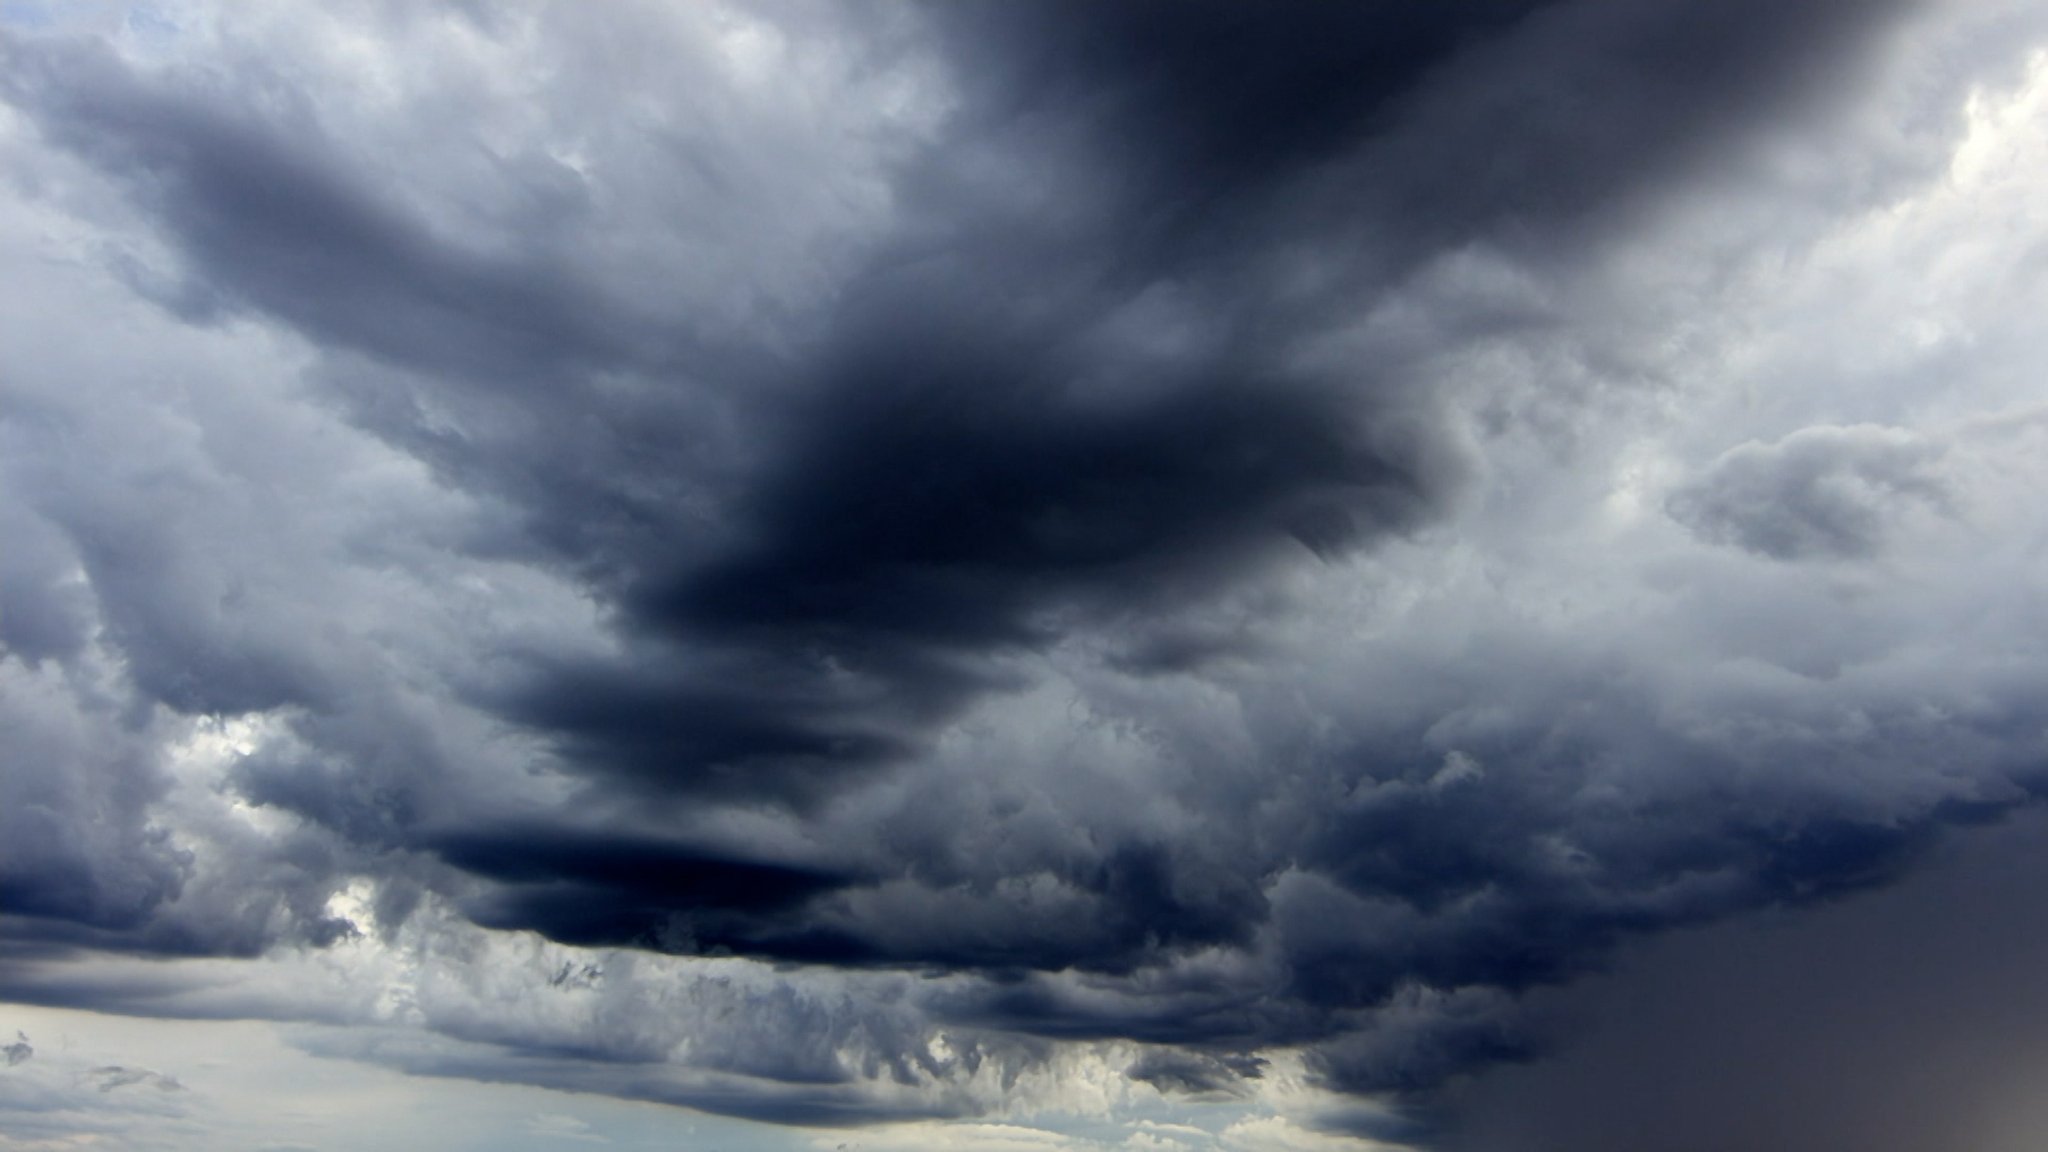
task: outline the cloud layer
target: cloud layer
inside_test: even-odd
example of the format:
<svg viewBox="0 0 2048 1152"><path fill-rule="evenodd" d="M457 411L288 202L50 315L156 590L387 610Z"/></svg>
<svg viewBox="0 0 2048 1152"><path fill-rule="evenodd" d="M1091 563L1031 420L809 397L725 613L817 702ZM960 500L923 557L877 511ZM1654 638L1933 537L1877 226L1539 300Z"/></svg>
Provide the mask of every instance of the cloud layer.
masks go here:
<svg viewBox="0 0 2048 1152"><path fill-rule="evenodd" d="M306 11L284 4L3 30L0 251L29 274L0 289L0 645L0 996L76 1008L325 1021L324 1050L421 1072L590 1090L802 1125L1281 1098L1322 1128L1414 1142L1443 1084L1539 1053L1525 998L1599 969L1634 938L1893 883L1945 835L2035 801L2042 789L2039 552L2038 272L2042 22L2022 6L1577 2L1458 6L1161 4L901 8L868 20L823 5Z"/></svg>

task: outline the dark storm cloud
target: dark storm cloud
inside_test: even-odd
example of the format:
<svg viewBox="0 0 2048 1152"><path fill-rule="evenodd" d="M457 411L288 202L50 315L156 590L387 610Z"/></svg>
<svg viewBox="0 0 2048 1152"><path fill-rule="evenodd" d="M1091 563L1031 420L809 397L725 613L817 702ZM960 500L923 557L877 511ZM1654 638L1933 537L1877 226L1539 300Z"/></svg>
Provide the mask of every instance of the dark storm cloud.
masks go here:
<svg viewBox="0 0 2048 1152"><path fill-rule="evenodd" d="M1426 252L1548 217L1571 220L1614 204L1783 95L1876 11L1829 4L1784 11L1568 13L1530 33L1547 61L1538 92L1594 109L1570 124L1522 93L1484 92L1477 107L1439 98L1420 82L1512 23L1518 4L1426 17L1409 8L1297 6L1263 14L1248 34L1234 8L1092 7L1072 13L942 14L968 86L951 145L910 163L902 182L917 221L855 280L815 362L796 368L802 398L767 425L778 444L732 504L725 546L664 557L650 538L628 542L626 610L641 635L669 635L695 651L738 646L712 673L681 673L666 710L613 708L623 675L614 669L542 679L508 714L563 736L579 765L664 790L758 793L806 803L844 769L891 761L1009 675L988 663L1090 628L1130 634L1134 653L1156 646L1146 629L1263 570L1287 542L1333 556L1436 518L1464 468L1438 414L1389 367L1354 366L1349 379L1318 379L1289 364L1334 308L1360 308L1381 285L1356 283L1282 313L1260 297L1258 263L1273 248L1327 240L1388 275ZM1180 323L1201 333L1199 358L1158 357L1105 341L1100 320L1183 281ZM975 154L1007 145L1076 183L1028 215L971 175ZM1127 163L1132 142L1163 149L1164 176ZM1182 206L1170 189L1242 189L1218 202ZM983 52L1019 62L983 67Z"/></svg>
<svg viewBox="0 0 2048 1152"><path fill-rule="evenodd" d="M962 154L972 157L990 138L1014 137L1034 160L1061 148L1076 162L1060 218L1087 217L1071 197L1099 197L1115 218L1106 264L1139 285L1151 274L1219 282L1254 324L1281 331L1331 323L1432 256L1478 241L1535 249L1545 261L1568 261L1656 191L1727 159L1729 147L1795 101L1825 99L1861 40L1906 6L1828 1L1803 6L1505 2L1455 5L1281 3L1250 12L1229 3L966 7L941 14L967 77ZM1276 256L1324 266L1312 292L1280 290L1261 303L1248 270Z"/></svg>
<svg viewBox="0 0 2048 1152"><path fill-rule="evenodd" d="M22 772L0 895L49 942L251 954L277 938L329 944L353 930L325 908L344 872L378 878L378 919L397 923L434 886L479 925L604 946L960 978L904 999L948 1027L1155 1043L1130 1074L1167 1092L1215 1097L1250 1090L1257 1047L1307 1044L1322 1080L1347 1091L1424 1093L1480 1064L1526 1055L1517 996L1588 971L1631 935L1890 882L1948 825L2028 800L2040 708L2022 683L1942 702L1855 676L1693 681L1669 670L1688 638L1542 635L1477 613L1353 684L1308 650L1372 645L1343 628L1284 649L1291 578L1441 535L1486 466L1436 381L1401 358L1328 351L1431 261L1496 246L1544 270L1584 258L1655 194L1731 155L1760 126L1825 105L1893 5L1611 3L934 6L905 43L859 40L863 52L939 52L957 89L951 115L880 165L894 209L859 237L829 290L715 322L632 281L600 242L608 184L679 184L702 140L660 137L663 168L577 171L537 150L484 166L522 215L452 226L420 203L469 201L351 143L342 114L255 62L207 73L143 68L93 43L7 41L4 92L48 140L111 180L182 263L159 297L185 318L264 317L305 341L328 400L481 509L433 546L566 582L603 622L602 644L467 634L451 655L395 618L365 624L412 662L316 645L317 588L297 615L249 610L177 512L188 497L61 490L42 502L0 564L0 638L25 668L81 660L95 607L140 696L133 715L279 713L288 736L241 758L222 787L305 825L258 860L268 896L149 932L194 866L147 824L168 785L144 751L36 731L53 762L99 757L103 799ZM1940 506L1939 453L1912 437L1848 427L1744 446L1714 462L1667 505L1698 536L1778 560L1876 557L1903 505ZM445 1029L506 1050L399 1054L415 1070L579 1087L801 1123L945 1112L878 1104L795 1038L708 1053L706 1068L816 1089L673 1085L611 1064L655 1063L664 1047L637 1039L533 1047L475 1021ZM973 761L961 746L1058 674L1088 717L1130 733L1124 747L1048 721ZM873 1076L903 1083L958 1070L927 1053L920 1018L858 1021ZM1460 345L1554 322L1534 305L1431 316ZM442 726L466 706L506 762L472 772ZM571 71L556 97L596 124L605 76ZM519 772L564 784L558 811L497 794ZM1231 697L1250 735L1212 740L1200 691ZM712 192L654 215L689 219L748 192ZM803 182L821 161L797 155L763 187ZM401 566L394 548L347 552L345 564ZM430 564L420 582L451 599L459 579ZM1915 786L1934 761L1974 783ZM790 17L789 36L855 33ZM794 833L736 846L754 825Z"/></svg>
<svg viewBox="0 0 2048 1152"><path fill-rule="evenodd" d="M1424 82L1521 17L1522 4L1425 14L1413 8L1291 5L1249 21L1238 9L1209 5L940 16L967 94L947 147L908 163L903 183L918 217L905 240L884 242L811 361L764 366L756 354L719 353L570 271L561 259L586 213L566 176L510 167L497 175L557 209L485 244L456 242L382 195L325 127L314 97L272 76L144 76L93 44L15 47L10 86L47 134L124 180L211 291L289 322L317 343L421 374L345 386L369 426L521 513L525 542L492 545L553 554L621 608L625 633L667 638L625 666L582 671L540 664L524 688L482 699L556 741L572 770L668 792L808 800L853 769L895 761L986 691L1015 681L995 660L1133 615L1168 621L1179 608L1270 568L1288 543L1337 554L1436 516L1461 466L1425 402L1368 365L1363 380L1302 379L1291 345L1355 295L1310 301L1293 317L1220 282L1249 272L1265 245L1310 242L1333 225L1329 204L1291 221L1289 199L1306 177L1335 164L1349 204L1339 242L1371 249L1460 242L1506 218L1589 211L1652 173L1660 154L1726 130L1711 115L1732 97L1778 87L1849 18L1839 5L1717 13L1588 11L1533 31L1538 52L1567 51L1547 72L1568 77L1573 31L1590 34L1608 68L1555 94L1595 103L1584 123L1557 123L1541 98L1519 112L1490 92L1472 109L1434 95ZM1195 212L1200 231L1237 240L1146 241L1160 186L1057 189L1059 217L996 208L952 157L1033 142L1044 125L1054 177L1098 165L1125 140L1159 148L1169 185L1247 191ZM129 646L179 673L157 678L157 695L180 710L236 712L318 700L322 687L260 650L174 634L182 614L125 610L157 585L114 588L121 563L100 562L116 618L147 618ZM1191 282L1190 323L1214 343L1193 364L1100 348L1094 321L1176 276ZM766 371L792 400L776 413L728 397ZM702 425L748 423L740 440L707 442ZM421 408L452 408L461 430L437 432ZM308 794L295 808L315 817L335 804Z"/></svg>
<svg viewBox="0 0 2048 1152"><path fill-rule="evenodd" d="M449 864L500 882L501 886L469 911L483 925L536 929L559 941L590 945L624 945L679 951L763 953L777 935L786 934L799 906L815 896L854 883L856 879L783 864L738 860L657 842L641 842L614 834L574 833L545 828L471 829L430 843Z"/></svg>
<svg viewBox="0 0 2048 1152"><path fill-rule="evenodd" d="M1122 221L1118 253L1176 274L1214 275L1213 261L1239 244L1335 243L1363 274L1382 276L1429 251L1507 227L1582 225L1586 216L1625 207L1642 186L1691 168L1790 99L1820 90L1856 41L1903 5L1827 2L1792 7L1747 2L1711 6L1499 0L1452 6L1405 4L1322 5L1294 0L1251 9L1223 2L940 8L938 18L968 79L962 125L975 136L1065 137L1110 174L1076 186L1113 190Z"/></svg>
<svg viewBox="0 0 2048 1152"><path fill-rule="evenodd" d="M1326 5L1290 0L1253 9L1213 0L1180 3L1146 1L1109 6L1066 2L984 9L940 9L935 13L981 93L974 111L991 122L1080 112L1104 138L1143 157L1129 166L1149 193L1168 183L1190 202L1226 198L1292 170L1352 150L1363 136L1388 125L1387 105L1411 90L1428 70L1543 4L1521 0L1444 7L1406 4Z"/></svg>
<svg viewBox="0 0 2048 1152"><path fill-rule="evenodd" d="M0 779L9 801L0 810L0 912L13 924L28 921L7 934L29 936L44 922L88 936L145 937L157 911L181 889L190 863L168 837L151 829L150 805L163 796L167 783L145 744L146 732L119 715L117 701L92 701L74 710L52 694L36 693L36 685L10 685L14 690L0 696L0 726L7 734L7 753L0 760Z"/></svg>
<svg viewBox="0 0 2048 1152"><path fill-rule="evenodd" d="M2045 1058L2037 974L2048 946L2036 908L2044 870L2042 812L2034 809L1978 836L1946 840L1923 869L1901 884L1794 920L1773 914L1685 933L1633 949L1614 972L1539 1000L1547 1030L1561 1040L1549 1061L1487 1073L1460 1090L1446 1116L1444 1147L1475 1152L1569 1149L1602 1152L1653 1145L1679 1152L1746 1147L1885 1152L1935 1148L2024 1147L2038 1138L2038 1074Z"/></svg>
<svg viewBox="0 0 2048 1152"><path fill-rule="evenodd" d="M914 749L918 735L983 693L1017 682L995 659L1043 648L1091 621L1162 617L1292 553L1337 553L1424 519L1438 487L1431 445L1399 444L1326 392L1258 376L1256 365L1217 381L1167 381L1165 397L1104 411L1060 392L1062 374L1009 332L935 340L945 304L924 298L922 331L890 330L842 367L820 411L748 503L760 509L729 554L637 593L631 603L643 627L683 642L728 646L748 655L713 687L671 692L665 707L606 676L544 679L518 716L572 736L587 761L663 790L790 792L832 783L826 770L884 763Z"/></svg>
<svg viewBox="0 0 2048 1152"><path fill-rule="evenodd" d="M525 513L526 543L620 595L634 634L667 636L689 648L614 669L550 671L494 706L558 740L576 769L668 791L803 798L851 768L897 759L981 692L1014 680L987 659L1050 644L1078 612L1165 614L1170 597L1211 592L1294 544L1332 553L1424 520L1457 467L1392 381L1365 391L1285 378L1280 347L1256 339L1192 368L1093 352L1086 326L1166 269L1114 266L1128 215L1099 205L1083 235L1050 237L1056 260L968 233L957 251L900 271L891 245L814 362L779 368L799 398L786 413L739 412L772 447L750 492L704 521L683 509L726 497L690 471L735 449L704 444L698 418L733 415L718 394L763 370L741 355L720 361L557 272L545 251L466 251L380 198L324 138L316 108L293 92L268 116L190 81L133 75L108 52L71 45L19 52L16 90L52 136L127 180L210 286L291 323L316 341L427 375L442 404L481 407L481 435L440 435L363 389L405 390L398 380L348 387L372 427ZM161 625L133 645L186 673L158 695L181 710L237 712L317 700L318 690L245 648L211 673L199 662L219 649L169 633L177 614L151 613ZM996 223L970 202L934 204L938 218L970 231ZM1143 398L1104 404L1075 385L1107 376ZM593 373L654 374L622 403ZM675 381L685 350L697 353L690 369L740 379ZM1233 325L1239 304L1224 300L1194 322ZM1013 316L1019 296L1045 301L1042 316ZM589 429L584 443L559 442L566 428ZM1047 99L1052 116L1075 118L1064 101Z"/></svg>
<svg viewBox="0 0 2048 1152"><path fill-rule="evenodd" d="M1117 994L1031 977L936 1006L942 1017L1063 1038L1125 1037L1197 1047L1265 1042L1315 1045L1316 1067L1329 1083L1358 1092L1421 1091L1474 1065L1531 1054L1512 994L1570 979L1600 965L1616 946L1638 935L1757 909L1817 903L1898 880L1948 828L1981 822L2030 801L2044 786L2036 763L2013 733L2036 713L2017 701L2006 716L1979 719L1981 747L1948 726L1901 723L1845 748L1839 734L1805 730L1793 716L1773 743L1720 746L1612 721L1593 746L1537 726L1508 729L1477 749L1487 762L1406 774L1383 752L1329 764L1358 796L1345 802L1314 801L1328 781L1313 782L1302 797L1270 784L1271 841L1255 816L1212 829L1238 874L1267 877L1240 902L1185 903L1203 858L1193 845L1178 845L1158 884L1109 886L1078 875L1091 925L1132 924L1140 936L1087 936L1087 956L1061 952L1063 917L1008 945L1008 954L1050 971L1129 972L1230 938L1233 924L1256 922L1273 933L1275 964L1229 977L1148 969ZM1862 817L1786 792L1714 797L1730 775L1824 755L1905 779L1919 755L1988 764L1993 776L2024 783L1981 799L1953 798L1929 806L1892 801ZM1674 794L1589 798L1589 768L1628 745L1632 756L1697 782ZM1567 686L1555 711L1577 707ZM975 961L965 953L941 958L954 966ZM1618 711L1655 707L1621 698Z"/></svg>

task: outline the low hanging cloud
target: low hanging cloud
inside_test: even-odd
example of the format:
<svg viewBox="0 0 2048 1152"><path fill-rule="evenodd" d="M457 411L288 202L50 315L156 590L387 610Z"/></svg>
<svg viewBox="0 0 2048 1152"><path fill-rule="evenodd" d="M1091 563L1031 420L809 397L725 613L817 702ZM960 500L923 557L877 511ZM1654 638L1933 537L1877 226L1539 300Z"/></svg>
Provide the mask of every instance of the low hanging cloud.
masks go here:
<svg viewBox="0 0 2048 1152"><path fill-rule="evenodd" d="M2041 23L2022 7L1565 2L1459 6L1162 4L904 7L863 19L819 5L225 12L0 30L0 245L47 282L0 290L0 338L22 351L0 390L0 725L1 995L71 1008L321 1021L313 1049L432 1075L572 1088L809 1126L1110 1108L1134 1093L1188 1107L1270 1106L1383 1142L1427 1142L1443 1086L1546 1053L1523 1006L1654 934L1894 885L1951 833L2036 802L2043 787L2030 556L2042 533L2025 367L2039 361L2024 260L1974 241L1979 220L2043 229L2025 194Z"/></svg>
<svg viewBox="0 0 2048 1152"><path fill-rule="evenodd" d="M2042 813L2036 809L1967 842L1950 844L1907 881L1869 898L1794 918L1779 916L1694 930L1640 947L1612 972L1546 998L1550 1028L1568 1037L1553 1059L1469 1084L1447 1147L1495 1150L1571 1148L1592 1152L1639 1147L1650 1138L1672 1149L1702 1150L1780 1141L1826 1149L2022 1148L2039 1135L2038 1077L2048 1054L2040 1038L2041 1001L2029 991L2045 947L2038 919L2022 912L2039 881Z"/></svg>

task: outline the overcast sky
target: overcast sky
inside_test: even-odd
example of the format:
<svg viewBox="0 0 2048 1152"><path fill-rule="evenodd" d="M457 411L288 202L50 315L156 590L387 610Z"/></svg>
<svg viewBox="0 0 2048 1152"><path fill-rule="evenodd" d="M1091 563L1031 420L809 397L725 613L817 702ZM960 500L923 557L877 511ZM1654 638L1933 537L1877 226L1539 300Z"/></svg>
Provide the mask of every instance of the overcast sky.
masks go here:
<svg viewBox="0 0 2048 1152"><path fill-rule="evenodd" d="M1582 0L914 3L0 2L0 1146L197 1148L558 1147L1039 1152L2023 1151L2048 1143L2048 917L2048 501L2048 9L2029 0Z"/></svg>

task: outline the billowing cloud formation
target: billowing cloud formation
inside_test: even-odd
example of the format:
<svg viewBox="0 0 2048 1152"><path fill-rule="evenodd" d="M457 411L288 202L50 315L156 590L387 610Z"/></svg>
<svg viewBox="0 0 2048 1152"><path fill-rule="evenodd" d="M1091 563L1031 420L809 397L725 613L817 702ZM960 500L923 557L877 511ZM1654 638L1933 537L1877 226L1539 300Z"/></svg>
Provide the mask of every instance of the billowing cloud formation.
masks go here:
<svg viewBox="0 0 2048 1152"><path fill-rule="evenodd" d="M1820 557L1859 559L1874 555L1883 545L1887 517L1905 511L1915 502L1939 506L1945 493L1934 470L1936 450L1911 436L1882 428L1807 428L1774 445L1746 444L1725 454L1695 485L1675 492L1669 505L1674 515L1712 540L1736 544L1759 554L1787 560Z"/></svg>
<svg viewBox="0 0 2048 1152"><path fill-rule="evenodd" d="M2030 803L2042 790L2036 600L2038 277L1989 228L2048 235L2030 199L2043 27L2022 5L1576 3L932 6L853 16L824 6L176 11L99 28L9 28L0 44L6 253L40 278L6 288L0 579L0 784L0 993L50 1004L169 1014L284 1016L344 1025L321 1049L431 1074L546 1084L812 1125L1105 1106L1141 1093L1212 1105L1319 1087L1318 1123L1404 1141L1444 1082L1535 1051L1519 1005L1646 934L1892 882L1947 829Z"/></svg>

